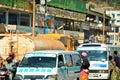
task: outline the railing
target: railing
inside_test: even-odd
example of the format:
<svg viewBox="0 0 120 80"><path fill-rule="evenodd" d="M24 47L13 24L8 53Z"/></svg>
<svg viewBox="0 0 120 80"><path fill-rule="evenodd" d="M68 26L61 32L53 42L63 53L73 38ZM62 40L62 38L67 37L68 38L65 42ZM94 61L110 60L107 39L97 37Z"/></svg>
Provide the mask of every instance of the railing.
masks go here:
<svg viewBox="0 0 120 80"><path fill-rule="evenodd" d="M30 10L31 12L32 8L32 7L30 3L28 2L23 1L19 0L0 0L0 5L6 6L9 7L20 8L26 10Z"/></svg>

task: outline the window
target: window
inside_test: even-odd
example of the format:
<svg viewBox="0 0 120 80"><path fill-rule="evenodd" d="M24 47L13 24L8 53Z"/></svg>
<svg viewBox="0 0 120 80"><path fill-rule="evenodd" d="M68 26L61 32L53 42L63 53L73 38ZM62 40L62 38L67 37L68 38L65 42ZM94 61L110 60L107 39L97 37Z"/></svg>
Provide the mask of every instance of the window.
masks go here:
<svg viewBox="0 0 120 80"><path fill-rule="evenodd" d="M107 51L103 50L81 50L79 51L80 55L82 52L86 52L88 55L88 60L93 61L97 61L108 60L107 57ZM98 56L99 56L99 57L98 58Z"/></svg>
<svg viewBox="0 0 120 80"><path fill-rule="evenodd" d="M70 67L73 66L73 60L71 54L65 54L65 56L66 66Z"/></svg>
<svg viewBox="0 0 120 80"><path fill-rule="evenodd" d="M117 16L120 16L120 14L117 14Z"/></svg>
<svg viewBox="0 0 120 80"><path fill-rule="evenodd" d="M115 14L111 14L113 15L110 17L115 18Z"/></svg>
<svg viewBox="0 0 120 80"><path fill-rule="evenodd" d="M64 62L63 55L59 55L58 58L58 67L64 66Z"/></svg>
<svg viewBox="0 0 120 80"><path fill-rule="evenodd" d="M9 24L16 25L17 25L17 14L11 13L9 13Z"/></svg>
<svg viewBox="0 0 120 80"><path fill-rule="evenodd" d="M58 59L59 63L60 61L64 62L63 55L59 55Z"/></svg>
<svg viewBox="0 0 120 80"><path fill-rule="evenodd" d="M117 20L117 22L120 22L120 20Z"/></svg>
<svg viewBox="0 0 120 80"><path fill-rule="evenodd" d="M0 23L5 23L6 19L5 18L5 12L0 11Z"/></svg>
<svg viewBox="0 0 120 80"><path fill-rule="evenodd" d="M19 66L22 67L56 67L56 57L43 57L37 56L39 57L36 56L34 57L24 57Z"/></svg>
<svg viewBox="0 0 120 80"><path fill-rule="evenodd" d="M80 55L79 54L75 54L73 55L72 56L73 62L73 66L80 66L81 61L80 60Z"/></svg>
<svg viewBox="0 0 120 80"><path fill-rule="evenodd" d="M30 17L29 14L21 14L21 24L19 25L28 26L29 26Z"/></svg>

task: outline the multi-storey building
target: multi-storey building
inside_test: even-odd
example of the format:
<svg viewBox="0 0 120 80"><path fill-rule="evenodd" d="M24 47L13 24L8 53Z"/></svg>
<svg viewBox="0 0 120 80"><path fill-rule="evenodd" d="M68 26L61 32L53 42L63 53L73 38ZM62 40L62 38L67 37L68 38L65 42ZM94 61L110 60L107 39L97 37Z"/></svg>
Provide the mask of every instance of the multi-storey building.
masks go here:
<svg viewBox="0 0 120 80"><path fill-rule="evenodd" d="M44 1L42 0L36 0L35 13L35 30L36 34L40 33L62 33L69 34L75 36L77 36L77 39L84 39L88 41L90 36L91 36L93 33L95 37L97 34L98 33L102 34L103 31L102 26L99 28L97 27L101 24L98 23L100 19L102 24L104 20L103 15L105 13L100 13L96 11L92 10L88 12L86 8L86 3L82 2L78 0L69 0L69 3L67 0L61 1L63 0L56 1L58 0L50 0L52 1L45 3L47 4L43 4L39 1ZM9 29L8 26L15 25L18 27L14 30L11 31L13 32L22 32L27 33L25 32L31 33L32 31L32 27L33 23L32 22L33 15L32 8L34 7L30 6L33 4L30 2L23 2L20 0L0 0L0 12L1 10L0 17L0 23L2 23L4 24L6 29L5 30ZM104 25L107 26L110 18L106 17L105 16L105 20L107 24ZM105 33L107 32L109 27L108 26L106 30L105 28ZM87 20L88 16L90 20L88 22ZM97 23L96 21L97 19ZM48 30L46 30L47 28ZM49 30L49 32L47 31ZM83 36L84 34L84 38Z"/></svg>
<svg viewBox="0 0 120 80"><path fill-rule="evenodd" d="M120 11L115 10L111 10L110 9L109 14L111 17L111 28L112 26L111 31L109 34L111 36L110 41L111 39L111 43L117 44L120 45L119 41L120 43L120 39L119 35L120 37L119 31L120 33Z"/></svg>

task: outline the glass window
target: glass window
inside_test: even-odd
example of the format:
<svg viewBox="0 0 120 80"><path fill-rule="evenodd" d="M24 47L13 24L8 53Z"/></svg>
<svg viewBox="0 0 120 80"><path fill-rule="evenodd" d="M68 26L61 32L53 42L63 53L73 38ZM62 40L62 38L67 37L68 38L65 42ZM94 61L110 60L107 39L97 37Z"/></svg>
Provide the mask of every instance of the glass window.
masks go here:
<svg viewBox="0 0 120 80"><path fill-rule="evenodd" d="M58 67L64 66L64 60L63 55L59 55L58 58Z"/></svg>
<svg viewBox="0 0 120 80"><path fill-rule="evenodd" d="M115 14L112 14L112 18L115 18Z"/></svg>
<svg viewBox="0 0 120 80"><path fill-rule="evenodd" d="M66 64L67 64L71 63L71 59L70 54L65 54L65 58Z"/></svg>
<svg viewBox="0 0 120 80"><path fill-rule="evenodd" d="M117 14L117 16L120 16L120 14Z"/></svg>
<svg viewBox="0 0 120 80"><path fill-rule="evenodd" d="M120 20L117 20L117 22L120 22Z"/></svg>
<svg viewBox="0 0 120 80"><path fill-rule="evenodd" d="M77 54L73 54L75 55L72 55L73 62L73 66L81 66L79 65L81 61L80 60L80 56Z"/></svg>
<svg viewBox="0 0 120 80"><path fill-rule="evenodd" d="M37 57L24 57L19 66L22 67L55 67L56 65L56 57L39 57L35 56Z"/></svg>
<svg viewBox="0 0 120 80"><path fill-rule="evenodd" d="M80 49L79 53L81 54L82 52L86 52L88 55L88 60L93 61L98 61L107 60L107 51L99 50L83 50L81 51Z"/></svg>
<svg viewBox="0 0 120 80"><path fill-rule="evenodd" d="M17 25L17 14L11 13L9 13L9 24L16 25Z"/></svg>
<svg viewBox="0 0 120 80"><path fill-rule="evenodd" d="M30 22L29 24L30 20L30 18L29 14L21 14L21 20L20 18L21 22L20 24L24 26L29 26Z"/></svg>
<svg viewBox="0 0 120 80"><path fill-rule="evenodd" d="M5 18L5 12L0 11L0 23L5 23L6 19Z"/></svg>

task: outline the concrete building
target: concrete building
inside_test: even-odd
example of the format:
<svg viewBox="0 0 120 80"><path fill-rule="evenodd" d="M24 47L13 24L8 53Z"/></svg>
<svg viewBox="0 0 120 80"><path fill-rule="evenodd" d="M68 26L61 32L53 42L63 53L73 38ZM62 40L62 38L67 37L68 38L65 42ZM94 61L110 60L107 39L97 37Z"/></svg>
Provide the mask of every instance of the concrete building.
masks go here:
<svg viewBox="0 0 120 80"><path fill-rule="evenodd" d="M37 1L35 7L36 8L35 11L35 34L44 33L64 33L79 37L76 39L81 39L87 41L87 42L89 41L89 37L93 34L97 35L97 33L101 34L103 33L103 29L101 25L104 21L105 18L105 34L106 36L106 32L109 31L109 25L108 23L110 18L108 17L104 17L103 14L105 13L100 13L95 10L89 10L89 13L88 10L86 7L86 3L82 2L78 0L74 0L64 1L58 0L60 1L52 0L49 2L45 4L47 5L41 4L42 3L38 0ZM33 23L32 20L33 16L32 7L33 9L31 2L24 2L20 0L13 1L11 0L10 1L6 0L0 0L0 12L1 10L0 17L0 23L3 23L5 27L5 32L10 30L8 30L8 26L14 25L17 27L14 31L13 29L12 32L27 33L31 33L32 31L32 27ZM80 38L78 38L82 35L83 36L84 34L84 37ZM87 21L87 19L89 16L89 21ZM99 20L101 20L101 24L100 22ZM49 30L46 30L47 29Z"/></svg>

